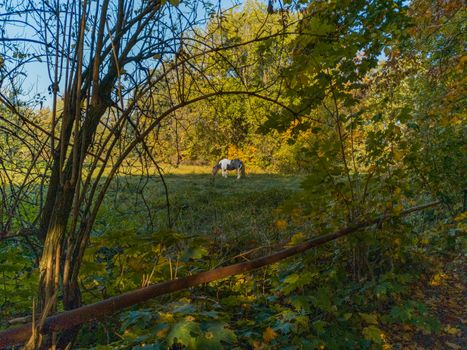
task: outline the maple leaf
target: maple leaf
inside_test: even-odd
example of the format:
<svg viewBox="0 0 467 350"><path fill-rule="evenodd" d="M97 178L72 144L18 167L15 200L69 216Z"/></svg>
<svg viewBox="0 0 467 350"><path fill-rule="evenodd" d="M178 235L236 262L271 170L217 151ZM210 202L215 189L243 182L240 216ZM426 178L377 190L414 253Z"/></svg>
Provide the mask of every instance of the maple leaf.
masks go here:
<svg viewBox="0 0 467 350"><path fill-rule="evenodd" d="M444 329L445 332L452 335L460 335L461 331L460 329L453 327L449 325L447 325Z"/></svg>
<svg viewBox="0 0 467 350"><path fill-rule="evenodd" d="M284 220L280 219L275 221L274 225L277 230L285 230L287 227L287 222Z"/></svg>
<svg viewBox="0 0 467 350"><path fill-rule="evenodd" d="M445 344L450 348L455 350L459 350L463 348L459 345L451 342L446 341Z"/></svg>
<svg viewBox="0 0 467 350"><path fill-rule="evenodd" d="M268 327L263 333L263 340L267 343L268 343L277 337L277 333L270 327Z"/></svg>

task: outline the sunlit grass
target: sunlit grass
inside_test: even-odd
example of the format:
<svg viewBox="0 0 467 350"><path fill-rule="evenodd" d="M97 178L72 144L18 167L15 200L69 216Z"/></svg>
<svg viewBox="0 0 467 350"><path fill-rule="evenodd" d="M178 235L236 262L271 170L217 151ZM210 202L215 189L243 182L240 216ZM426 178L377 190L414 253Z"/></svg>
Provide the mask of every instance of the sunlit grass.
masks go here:
<svg viewBox="0 0 467 350"><path fill-rule="evenodd" d="M182 165L176 166L168 164L162 164L161 167L166 174L178 175L199 174L204 174L211 175L212 166L215 164L205 165ZM247 163L246 168L247 174L270 174L271 172L267 170L257 167L250 166L249 167ZM236 172L231 172L232 175Z"/></svg>

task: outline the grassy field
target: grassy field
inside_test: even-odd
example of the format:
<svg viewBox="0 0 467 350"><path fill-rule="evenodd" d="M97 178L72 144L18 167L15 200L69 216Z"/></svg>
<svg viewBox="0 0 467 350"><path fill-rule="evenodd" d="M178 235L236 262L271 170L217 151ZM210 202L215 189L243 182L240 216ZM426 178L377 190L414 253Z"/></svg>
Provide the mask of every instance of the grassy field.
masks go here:
<svg viewBox="0 0 467 350"><path fill-rule="evenodd" d="M163 177L167 186L170 205L170 225L168 218L164 186L159 177L120 177L116 179L100 212L86 254L82 272L83 284L88 291L99 287L112 295L140 287L147 276L151 276L147 281L155 283L191 273L193 269L207 270L217 266L242 261L238 254L254 249L254 253L249 258L266 254L277 249L277 243L289 238L300 229L299 223L290 222L280 208L300 187L301 178L268 174L249 174L245 179L237 180L233 174L226 179L219 176L213 181L208 174L171 174ZM84 293L86 304L95 301L97 295Z"/></svg>
<svg viewBox="0 0 467 350"><path fill-rule="evenodd" d="M141 231L163 231L171 229L189 236L204 236L209 240L238 243L239 248L247 247L254 243L268 244L271 239L276 239L278 231L274 224L281 217L278 208L300 188L301 176L284 176L272 174L248 174L246 178L239 180L232 174L226 179L219 176L213 181L210 175L205 173L188 173L186 169L179 169L179 173L166 175L164 179L167 186L170 209L170 226L167 212L165 190L160 178L154 177L143 179L126 177L117 179L101 212L99 221L101 230L115 230L119 227L132 228Z"/></svg>
<svg viewBox="0 0 467 350"><path fill-rule="evenodd" d="M246 178L239 180L232 173L226 180L219 175L213 183L208 168L198 167L177 168L177 174L169 172L164 178L167 186L170 205L170 226L168 218L164 186L159 177L121 176L115 178L99 213L84 260L81 276L84 288L83 299L87 304L121 292L141 287L143 279L155 268L151 283L169 280L172 275L172 262L183 258L186 254L201 247L204 255L199 261L203 270L221 264L233 262L232 257L252 248L261 247L255 254L267 253L278 239L291 236L296 229L291 225L278 229L275 224L283 216L278 209L295 191L299 190L301 178L267 174L248 174ZM20 314L27 314L37 289L38 271L34 264L34 255L27 245L22 246L10 245L3 241L0 250L7 261L2 266L7 273L0 277L0 283L9 283L12 288L7 290L1 289L0 302L8 303L8 307L0 308L0 318L8 319Z"/></svg>
<svg viewBox="0 0 467 350"><path fill-rule="evenodd" d="M164 187L160 178L121 177L117 178L100 213L94 233L87 251L82 270L83 300L87 304L103 298L140 287L143 281L157 283L245 260L238 255L246 251L255 250L245 258L265 255L277 249L276 243L290 237L300 229L280 209L281 205L291 199L294 193L300 190L301 177L270 174L248 174L246 178L239 180L232 174L226 179L219 176L213 181L208 173L179 173L164 176L170 203L171 227L168 223ZM185 317L195 317L197 321L188 325L215 325L221 332L234 332L226 328L231 317L235 319L239 316L231 311L239 303L250 303L263 295L270 286L271 280L266 274L276 275L277 266L250 274L237 276L150 301L146 305L151 311L137 306L118 316L129 329L119 344L128 344L134 335L140 333L157 334L149 329L139 330L141 317L148 318L150 325L154 321L166 330L174 324L173 334L178 334L178 327L185 327ZM96 335L84 328L80 344L85 349L96 341ZM100 333L98 343L104 343L109 340ZM244 324L240 333L250 331L252 327ZM213 305L203 300L221 300L224 307L216 301ZM168 316L170 321L161 325L160 318ZM231 329L238 327L232 324Z"/></svg>
<svg viewBox="0 0 467 350"><path fill-rule="evenodd" d="M450 260L440 258L438 250L450 241L432 241L448 237L442 227L437 229L432 222L433 212L409 217L405 222L370 230L357 237L339 240L295 257L250 273L242 274L157 298L114 315L104 321L84 325L75 348L86 349L140 349L151 343L152 349L167 349L177 339L191 349L205 349L205 342L216 345L215 349L282 349L293 343L296 349L320 349L324 343L330 349L378 349L384 343L404 344L412 342L413 334L423 334L424 343L443 344L447 340L454 344L459 324L446 319L443 305L424 302L438 293L430 283L432 276L450 276L453 285L460 285L461 274L456 271L459 258L450 268ZM208 167L181 167L167 170L164 180L170 205L170 221L168 217L165 187L160 177L118 176L113 183L98 216L80 271L80 283L84 305L153 283L162 282L265 255L279 249L276 244L292 237L294 242L322 232L317 220L301 216L282 208L294 201L294 196L301 188L304 177L262 173L248 173L246 178L238 180L232 172L227 179L218 176L213 182ZM28 314L38 281L37 271L24 248L3 245L2 253L8 256L7 273L0 282L11 280L0 299L3 303L0 314L5 320ZM352 278L352 256L354 246L363 240L371 247L372 275L363 281ZM442 292L457 300L463 289L446 287ZM449 312L459 318L463 311L455 304ZM448 338L438 336L442 327L448 327ZM409 328L401 331L402 324Z"/></svg>

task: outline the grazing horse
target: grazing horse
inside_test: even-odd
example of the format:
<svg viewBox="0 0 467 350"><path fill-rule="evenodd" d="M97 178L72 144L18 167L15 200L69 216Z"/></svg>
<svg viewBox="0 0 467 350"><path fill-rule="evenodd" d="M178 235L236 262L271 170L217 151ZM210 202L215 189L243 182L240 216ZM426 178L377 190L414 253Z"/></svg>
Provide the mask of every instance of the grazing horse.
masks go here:
<svg viewBox="0 0 467 350"><path fill-rule="evenodd" d="M237 179L240 179L241 177L245 177L245 167L242 161L238 159L229 160L224 158L215 165L212 169L212 172L213 180L219 170L222 170L222 176L226 178L227 176L227 171L230 170L237 170Z"/></svg>

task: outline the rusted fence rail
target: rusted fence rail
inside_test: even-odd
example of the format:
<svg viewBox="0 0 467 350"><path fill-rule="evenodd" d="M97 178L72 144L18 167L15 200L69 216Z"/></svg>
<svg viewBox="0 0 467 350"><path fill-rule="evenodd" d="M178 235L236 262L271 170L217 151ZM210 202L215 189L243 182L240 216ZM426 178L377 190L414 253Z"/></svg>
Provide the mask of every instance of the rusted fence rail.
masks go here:
<svg viewBox="0 0 467 350"><path fill-rule="evenodd" d="M183 278L152 285L129 292L78 308L48 317L40 331L43 334L65 330L84 323L116 312L128 307L148 300L155 297L171 293L245 272L278 262L284 259L303 252L359 230L395 217L395 215L387 214L372 220L365 221L329 234L319 236L292 247L283 249L275 253L249 261L218 268ZM0 348L26 342L32 334L32 323L26 325L0 332ZM403 216L421 210L439 205L441 201L436 201L402 211L396 216Z"/></svg>

